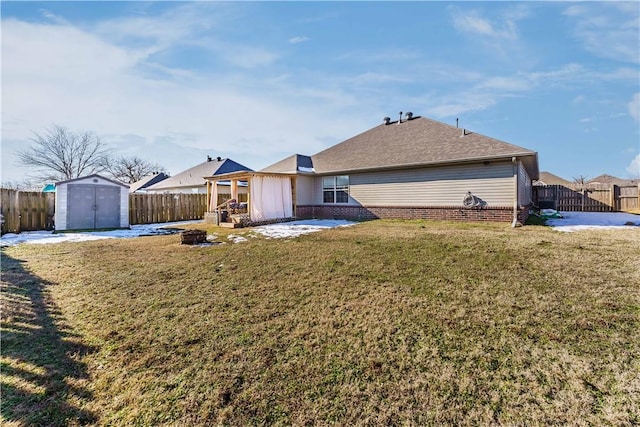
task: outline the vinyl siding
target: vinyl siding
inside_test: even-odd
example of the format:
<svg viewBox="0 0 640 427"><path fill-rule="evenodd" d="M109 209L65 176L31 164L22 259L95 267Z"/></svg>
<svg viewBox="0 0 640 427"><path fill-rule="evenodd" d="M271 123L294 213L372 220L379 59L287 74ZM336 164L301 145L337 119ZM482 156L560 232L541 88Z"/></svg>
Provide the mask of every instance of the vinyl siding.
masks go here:
<svg viewBox="0 0 640 427"><path fill-rule="evenodd" d="M353 174L349 175L350 181L350 206L462 206L463 197L470 191L485 202L487 207L513 207L514 191L513 163L507 162L498 163L426 168ZM314 184L314 204L322 204L322 177L317 177Z"/></svg>
<svg viewBox="0 0 640 427"><path fill-rule="evenodd" d="M314 176L297 175L296 182L296 203L299 205L309 205L314 203Z"/></svg>

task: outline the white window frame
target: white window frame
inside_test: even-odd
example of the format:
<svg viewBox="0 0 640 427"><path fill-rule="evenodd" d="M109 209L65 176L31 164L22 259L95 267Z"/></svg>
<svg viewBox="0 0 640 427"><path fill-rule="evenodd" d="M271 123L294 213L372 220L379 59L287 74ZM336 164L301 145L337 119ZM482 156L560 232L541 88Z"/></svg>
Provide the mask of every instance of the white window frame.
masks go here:
<svg viewBox="0 0 640 427"><path fill-rule="evenodd" d="M338 175L336 176L322 176L322 190L323 204L349 204L349 175ZM345 201L338 201L338 195L343 193L347 196ZM327 201L326 195L331 195L331 201ZM346 185L343 183L346 179ZM340 184L339 181L343 181Z"/></svg>

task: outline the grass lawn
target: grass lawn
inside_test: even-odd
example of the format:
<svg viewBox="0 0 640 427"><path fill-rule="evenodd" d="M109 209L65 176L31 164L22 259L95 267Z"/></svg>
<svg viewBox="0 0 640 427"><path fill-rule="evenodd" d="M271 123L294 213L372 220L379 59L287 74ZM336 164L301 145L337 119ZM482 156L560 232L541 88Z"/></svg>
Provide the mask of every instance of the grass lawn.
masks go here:
<svg viewBox="0 0 640 427"><path fill-rule="evenodd" d="M374 221L286 240L248 238L248 242L204 247L182 246L178 235L47 245L20 245L2 250L2 417L5 425L365 425L508 424L637 425L640 421L640 230L561 233L537 225L513 229L507 224L465 224L413 221ZM230 232L216 230L221 240Z"/></svg>

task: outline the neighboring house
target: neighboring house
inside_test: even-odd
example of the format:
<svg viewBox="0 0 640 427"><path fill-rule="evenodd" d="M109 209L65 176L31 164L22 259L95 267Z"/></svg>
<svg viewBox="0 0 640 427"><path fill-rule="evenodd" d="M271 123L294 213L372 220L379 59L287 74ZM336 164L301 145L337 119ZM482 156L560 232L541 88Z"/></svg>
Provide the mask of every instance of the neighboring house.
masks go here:
<svg viewBox="0 0 640 427"><path fill-rule="evenodd" d="M623 179L607 174L603 174L587 181L586 184L589 185L616 185L620 186L629 185L638 185L640 181L636 180L628 179Z"/></svg>
<svg viewBox="0 0 640 427"><path fill-rule="evenodd" d="M569 181L565 179L553 174L549 172L544 171L540 172L538 180L535 180L533 183L534 186L543 186L556 185L569 186L574 184L574 181Z"/></svg>
<svg viewBox="0 0 640 427"><path fill-rule="evenodd" d="M130 193L146 193L148 187L166 179L170 176L162 172L160 173L155 173L151 175L145 177L140 180L130 184L129 189Z"/></svg>
<svg viewBox="0 0 640 427"><path fill-rule="evenodd" d="M252 170L230 159L223 158L219 157L215 158L208 157L207 161L145 188L148 193L207 193L207 183L204 178L232 172L243 171L252 171ZM229 183L220 182L219 185L229 187ZM240 192L244 191L241 188ZM244 190L246 194L246 187Z"/></svg>
<svg viewBox="0 0 640 427"><path fill-rule="evenodd" d="M473 221L496 221L523 222L528 215L532 194L532 181L539 178L537 152L423 117L414 117L409 113L405 119L393 122L386 117L382 124L312 156L296 154L250 175L245 175L250 190L249 209L251 220L281 219L289 210L281 211L271 218L253 212L251 204L257 201L252 186L253 179L277 179L271 185L286 199L280 200L277 195L275 204L287 204L286 188L291 188L292 214L297 218L334 218L357 219L392 218L415 219L443 219ZM239 174L206 178L212 183L224 179L242 179ZM261 189L262 203L274 204L274 197L268 198Z"/></svg>

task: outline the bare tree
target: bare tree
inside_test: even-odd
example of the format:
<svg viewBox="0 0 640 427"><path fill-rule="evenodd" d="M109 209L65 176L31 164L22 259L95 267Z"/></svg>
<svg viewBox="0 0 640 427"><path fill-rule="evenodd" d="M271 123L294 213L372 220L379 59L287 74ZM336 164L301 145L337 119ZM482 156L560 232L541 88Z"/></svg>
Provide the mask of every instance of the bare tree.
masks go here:
<svg viewBox="0 0 640 427"><path fill-rule="evenodd" d="M161 166L156 163L146 161L136 156L130 157L125 157L123 156L115 159L109 159L106 166L106 169L112 177L126 183L133 183L149 175L156 173L166 173L166 170Z"/></svg>
<svg viewBox="0 0 640 427"><path fill-rule="evenodd" d="M579 191L580 191L584 190L587 184L588 178L589 177L582 175L577 176L579 177L574 177L573 179L574 183Z"/></svg>
<svg viewBox="0 0 640 427"><path fill-rule="evenodd" d="M18 152L18 159L21 164L37 171L35 177L43 181L59 181L71 179L100 172L105 169L105 165L109 154L107 147L99 138L90 132L76 133L64 127L57 125L53 125L43 134L34 133L32 140L33 146Z"/></svg>
<svg viewBox="0 0 640 427"><path fill-rule="evenodd" d="M3 181L0 185L1 188L6 189L24 191L39 191L42 189L42 185L38 183L31 180L26 179L21 181Z"/></svg>

